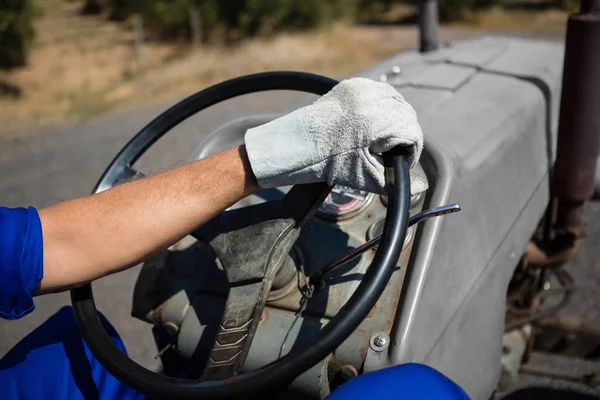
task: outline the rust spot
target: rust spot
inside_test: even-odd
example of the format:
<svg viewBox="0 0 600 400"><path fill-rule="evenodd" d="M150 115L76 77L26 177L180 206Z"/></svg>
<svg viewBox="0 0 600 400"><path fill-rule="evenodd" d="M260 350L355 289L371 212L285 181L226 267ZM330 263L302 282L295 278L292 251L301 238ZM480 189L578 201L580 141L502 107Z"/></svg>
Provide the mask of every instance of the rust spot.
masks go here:
<svg viewBox="0 0 600 400"><path fill-rule="evenodd" d="M370 345L370 335L368 335L364 340L364 345L360 346L359 353L360 351L360 357L363 363L366 358L368 349Z"/></svg>
<svg viewBox="0 0 600 400"><path fill-rule="evenodd" d="M266 309L262 309L264 310L262 311L259 323L266 323L264 322L268 321L268 311Z"/></svg>
<svg viewBox="0 0 600 400"><path fill-rule="evenodd" d="M378 306L379 300L372 308L368 314L367 314L366 318L370 318L375 314L378 312Z"/></svg>
<svg viewBox="0 0 600 400"><path fill-rule="evenodd" d="M355 331L355 333L362 336L369 335L369 332L366 330L360 327L358 327Z"/></svg>

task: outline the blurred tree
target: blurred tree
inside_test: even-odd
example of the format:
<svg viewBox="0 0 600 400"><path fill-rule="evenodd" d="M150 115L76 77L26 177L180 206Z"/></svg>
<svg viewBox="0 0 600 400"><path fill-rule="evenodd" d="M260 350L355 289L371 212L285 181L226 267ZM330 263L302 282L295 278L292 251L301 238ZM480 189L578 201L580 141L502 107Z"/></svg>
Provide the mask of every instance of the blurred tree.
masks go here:
<svg viewBox="0 0 600 400"><path fill-rule="evenodd" d="M144 20L144 26L152 33L161 38L189 38L189 9L192 4L192 0L146 0L141 8L137 10L142 16Z"/></svg>
<svg viewBox="0 0 600 400"><path fill-rule="evenodd" d="M82 8L81 13L87 15L91 15L100 14L103 10L103 5L100 0L85 0Z"/></svg>
<svg viewBox="0 0 600 400"><path fill-rule="evenodd" d="M295 1L291 0L247 0L239 16L237 25L248 35L262 34L267 35L278 31L321 27L329 25L337 20L356 16L360 0L332 0L328 1L312 0Z"/></svg>
<svg viewBox="0 0 600 400"><path fill-rule="evenodd" d="M222 12L220 5L219 7L220 2L217 0L195 0L196 5L199 11L200 16L200 20L202 27L202 31L203 39L208 39L218 26L219 26Z"/></svg>
<svg viewBox="0 0 600 400"><path fill-rule="evenodd" d="M356 13L360 0L332 0L328 1L316 0L153 0L110 0L111 19L123 20L133 13L139 13L144 19L144 23L150 34L163 39L191 38L191 26L201 26L203 38L209 38L214 31L222 28L234 36L269 35L281 30L298 29L325 26L340 18L353 17ZM189 20L199 16L200 24Z"/></svg>
<svg viewBox="0 0 600 400"><path fill-rule="evenodd" d="M498 6L502 5L503 1L504 0L475 0L475 7L478 8L484 8Z"/></svg>
<svg viewBox="0 0 600 400"><path fill-rule="evenodd" d="M487 8L503 4L503 0L438 0L439 17L442 22L452 22L464 19L468 12L478 9Z"/></svg>
<svg viewBox="0 0 600 400"><path fill-rule="evenodd" d="M576 12L578 10L579 6L579 1L577 0L553 0L554 6L560 9L572 12ZM587 0L580 0L583 1L589 1Z"/></svg>
<svg viewBox="0 0 600 400"><path fill-rule="evenodd" d="M4 0L0 9L0 68L7 69L25 65L34 37L33 20L35 16L35 10L32 0Z"/></svg>
<svg viewBox="0 0 600 400"><path fill-rule="evenodd" d="M109 6L110 10L109 19L116 21L123 21L127 19L134 11L137 5L135 0L111 0Z"/></svg>

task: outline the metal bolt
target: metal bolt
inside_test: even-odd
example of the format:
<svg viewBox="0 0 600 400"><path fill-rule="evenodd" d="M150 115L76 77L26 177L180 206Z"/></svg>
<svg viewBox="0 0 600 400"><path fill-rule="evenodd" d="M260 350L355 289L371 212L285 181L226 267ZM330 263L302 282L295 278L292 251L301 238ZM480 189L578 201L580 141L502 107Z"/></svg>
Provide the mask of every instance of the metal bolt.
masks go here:
<svg viewBox="0 0 600 400"><path fill-rule="evenodd" d="M396 75L399 74L400 74L401 70L402 69L398 66L394 66L393 68L392 66L392 73Z"/></svg>
<svg viewBox="0 0 600 400"><path fill-rule="evenodd" d="M383 73L380 77L380 81L385 82L387 81L387 76L384 74Z"/></svg>
<svg viewBox="0 0 600 400"><path fill-rule="evenodd" d="M350 365L344 365L339 369L337 374L342 381L345 382L358 376L358 372L356 368L354 366Z"/></svg>
<svg viewBox="0 0 600 400"><path fill-rule="evenodd" d="M389 342L390 342L389 338L387 334L383 332L379 332L371 336L370 342L370 346L373 351L380 352L386 350L389 346Z"/></svg>
<svg viewBox="0 0 600 400"><path fill-rule="evenodd" d="M172 335L176 335L178 333L179 329L179 328L175 323L171 322L167 322L163 324L163 328L166 330L168 334Z"/></svg>

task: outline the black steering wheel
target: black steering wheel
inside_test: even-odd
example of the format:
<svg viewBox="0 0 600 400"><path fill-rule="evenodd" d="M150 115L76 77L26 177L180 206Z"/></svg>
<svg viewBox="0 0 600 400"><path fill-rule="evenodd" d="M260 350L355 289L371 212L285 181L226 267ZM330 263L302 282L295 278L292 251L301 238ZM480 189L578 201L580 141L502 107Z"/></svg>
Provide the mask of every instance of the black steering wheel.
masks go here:
<svg viewBox="0 0 600 400"><path fill-rule="evenodd" d="M298 236L301 228L314 214L331 189L324 183L296 185L282 199L223 213L192 234L211 246L221 261L231 288L214 345L200 381L179 379L158 374L140 366L120 351L107 334L100 321L94 302L91 283L71 291L71 298L77 324L88 346L104 367L120 380L152 398L190 398L219 399L243 397L290 382L333 352L359 325L379 299L393 272L400 255L407 228L410 199L410 181L406 157L401 147L383 154L389 195L383 235L373 261L360 284L347 303L331 321L308 341L294 348L286 355L252 372L240 373L259 321L273 278ZM119 182L143 175L135 171L132 165L148 148L173 127L194 114L220 102L245 94L271 90L292 90L322 95L331 90L338 82L326 77L301 72L270 72L244 76L221 83L194 94L163 113L143 129L125 146L108 167L94 189L94 193L110 188Z"/></svg>

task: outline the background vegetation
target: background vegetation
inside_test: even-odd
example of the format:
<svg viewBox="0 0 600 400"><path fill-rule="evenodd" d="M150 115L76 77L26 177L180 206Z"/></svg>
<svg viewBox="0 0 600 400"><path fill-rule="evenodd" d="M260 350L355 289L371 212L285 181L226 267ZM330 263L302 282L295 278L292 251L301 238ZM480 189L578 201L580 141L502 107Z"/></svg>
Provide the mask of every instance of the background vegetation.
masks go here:
<svg viewBox="0 0 600 400"><path fill-rule="evenodd" d="M117 107L155 101L161 97L180 98L217 82L247 73L282 69L308 71L339 78L350 75L400 51L417 46L417 0L0 0L0 136L39 132L44 128L90 117ZM580 2L572 0L438 0L442 22L441 40L445 42L492 31L513 32L528 35L563 35L568 13L562 10L574 8Z"/></svg>
<svg viewBox="0 0 600 400"><path fill-rule="evenodd" d="M0 0L0 68L10 68L25 65L34 37L33 22L35 15L35 10L33 6L32 0Z"/></svg>
<svg viewBox="0 0 600 400"><path fill-rule="evenodd" d="M378 14L385 12L398 3L417 4L417 0L205 0L83 0L81 8L81 14L102 14L113 21L125 21L133 15L141 15L145 30L150 38L171 41L188 41L193 39L205 42L217 40L233 41L252 36L270 36L281 31L295 31L327 27L339 20L357 20L366 15L377 18ZM25 65L34 36L33 21L35 14L33 0L0 0L0 68L9 68ZM440 18L444 23L466 19L472 11L498 6L510 6L520 2L513 0L440 0L439 5ZM551 0L554 6L564 9L573 9L578 1L572 0ZM542 5L548 2L537 2Z"/></svg>
<svg viewBox="0 0 600 400"><path fill-rule="evenodd" d="M419 0L236 0L105 0L104 5L112 19L123 20L136 12L144 18L148 30L157 37L163 39L189 39L193 34L193 27L190 23L190 10L195 10L201 18L202 37L206 42L219 33L221 38L235 39L258 35L268 36L283 30L290 31L326 27L339 20L356 20L366 16L377 18L379 13L383 13L400 3L417 4ZM453 22L463 20L476 11L493 7L514 7L527 2L511 0L440 0L438 3L441 22ZM577 6L578 0L551 0L547 2L541 1L530 3L535 7L553 6L561 9L572 10ZM85 8L95 8L100 0L87 0Z"/></svg>

